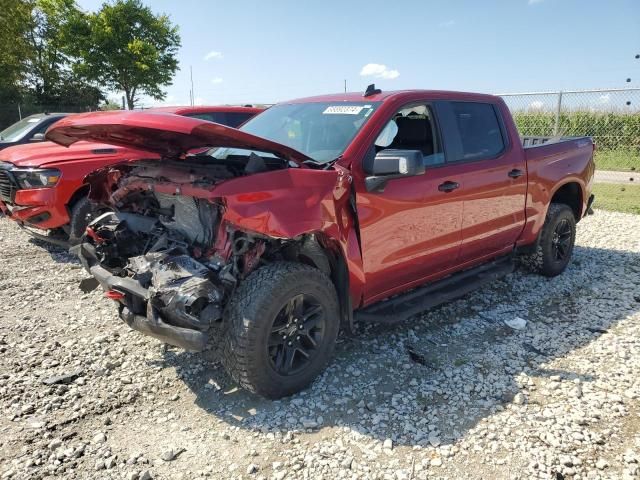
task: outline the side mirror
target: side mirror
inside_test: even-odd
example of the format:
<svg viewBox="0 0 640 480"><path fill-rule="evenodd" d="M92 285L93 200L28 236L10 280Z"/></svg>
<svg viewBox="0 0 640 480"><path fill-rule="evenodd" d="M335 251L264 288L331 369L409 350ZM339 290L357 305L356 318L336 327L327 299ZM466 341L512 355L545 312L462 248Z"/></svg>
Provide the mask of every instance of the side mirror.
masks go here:
<svg viewBox="0 0 640 480"><path fill-rule="evenodd" d="M40 142L45 140L45 134L43 133L36 133L31 137L29 141L32 142Z"/></svg>
<svg viewBox="0 0 640 480"><path fill-rule="evenodd" d="M377 153L370 163L363 167L368 175L365 180L365 184L367 191L383 191L388 180L407 177L423 174L425 171L422 152L415 150L408 150L386 149Z"/></svg>

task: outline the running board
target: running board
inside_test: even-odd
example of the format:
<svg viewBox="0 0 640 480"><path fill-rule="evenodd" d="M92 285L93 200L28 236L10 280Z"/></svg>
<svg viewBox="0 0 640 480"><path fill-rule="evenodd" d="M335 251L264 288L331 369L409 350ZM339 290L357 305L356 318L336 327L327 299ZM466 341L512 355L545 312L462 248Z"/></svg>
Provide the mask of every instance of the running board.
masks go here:
<svg viewBox="0 0 640 480"><path fill-rule="evenodd" d="M399 323L416 314L465 295L472 291L514 271L515 265L514 258L510 255L474 268L457 273L438 281L419 287L408 292L377 303L355 312L355 320L369 322L391 324Z"/></svg>

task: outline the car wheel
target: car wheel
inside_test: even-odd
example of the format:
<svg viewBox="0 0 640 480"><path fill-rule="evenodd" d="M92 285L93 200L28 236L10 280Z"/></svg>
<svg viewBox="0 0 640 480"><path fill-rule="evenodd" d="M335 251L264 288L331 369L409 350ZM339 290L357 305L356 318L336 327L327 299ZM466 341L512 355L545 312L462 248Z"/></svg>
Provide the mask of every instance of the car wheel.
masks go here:
<svg viewBox="0 0 640 480"><path fill-rule="evenodd" d="M571 259L576 237L576 222L574 214L571 208L565 204L553 203L549 207L536 250L533 254L522 257L522 263L532 271L548 277L553 277L562 273L568 265Z"/></svg>
<svg viewBox="0 0 640 480"><path fill-rule="evenodd" d="M70 245L74 245L79 244L84 233L88 224L101 213L89 200L86 196L81 198L75 202L71 209L70 215L69 240Z"/></svg>
<svg viewBox="0 0 640 480"><path fill-rule="evenodd" d="M324 273L307 265L285 262L277 262L259 269L249 275L233 294L225 312L225 334L222 359L225 367L232 377L244 388L267 398L276 399L296 393L308 386L326 366L333 352L340 325L337 294L331 281Z"/></svg>

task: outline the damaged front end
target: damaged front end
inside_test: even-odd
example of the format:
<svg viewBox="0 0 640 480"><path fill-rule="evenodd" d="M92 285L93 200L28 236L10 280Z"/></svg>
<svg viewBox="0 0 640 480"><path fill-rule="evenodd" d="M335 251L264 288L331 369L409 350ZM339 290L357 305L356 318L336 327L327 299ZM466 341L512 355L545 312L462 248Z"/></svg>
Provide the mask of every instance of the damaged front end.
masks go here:
<svg viewBox="0 0 640 480"><path fill-rule="evenodd" d="M184 160L144 161L110 167L98 171L87 179L91 186L90 199L110 210L90 222L81 244L72 249L109 298L118 302L120 318L134 329L170 344L194 351L203 351L214 327L221 322L225 307L239 283L262 264L277 261L303 261L330 275L329 262L315 232L321 232L325 226L333 227L337 215L334 209L336 192L342 193L341 204L347 204L344 197L348 180L332 171L289 168L278 159L262 163L259 175L254 175L255 161L211 164L210 159L195 156Z"/></svg>
<svg viewBox="0 0 640 480"><path fill-rule="evenodd" d="M109 212L98 218L89 226L87 240L75 248L84 265L110 297L118 301L120 317L132 328L171 344L190 350L202 351L208 339L207 332L212 325L221 319L221 303L225 296L225 286L219 274L221 270L205 260L199 261L192 257L193 251L185 241L165 229L159 221L154 222L147 217L118 212Z"/></svg>
<svg viewBox="0 0 640 480"><path fill-rule="evenodd" d="M180 185L166 180L163 176L172 174L172 168L143 164L131 169L114 168L102 173L101 180L109 193L109 205L115 209L98 217L89 225L83 242L73 249L85 267L105 290L108 297L119 302L119 316L132 328L170 344L194 351L202 351L208 340L210 329L221 320L225 302L238 281L256 266L264 250L264 240L222 224L223 205L219 202L187 195L161 193L159 186L171 183L180 191ZM220 176L229 177L231 172L211 176L212 168L197 174L199 188L210 188L221 181ZM180 166L180 174L193 185L194 173L184 174L184 166Z"/></svg>

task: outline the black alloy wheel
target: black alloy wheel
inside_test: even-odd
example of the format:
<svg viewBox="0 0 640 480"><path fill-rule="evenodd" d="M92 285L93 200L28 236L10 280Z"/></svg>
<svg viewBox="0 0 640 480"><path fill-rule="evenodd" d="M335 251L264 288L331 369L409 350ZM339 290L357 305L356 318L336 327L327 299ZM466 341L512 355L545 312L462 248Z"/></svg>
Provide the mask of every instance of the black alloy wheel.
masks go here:
<svg viewBox="0 0 640 480"><path fill-rule="evenodd" d="M309 294L300 294L295 296L285 304L275 318L271 330L271 334L268 344L268 354L272 368L280 375L294 375L310 364L318 354L318 345L322 343L325 331L326 315L324 309L317 299Z"/></svg>
<svg viewBox="0 0 640 480"><path fill-rule="evenodd" d="M555 260L560 261L564 261L571 252L571 243L573 234L573 230L570 222L566 219L562 219L557 225L553 232L552 241L552 246Z"/></svg>

